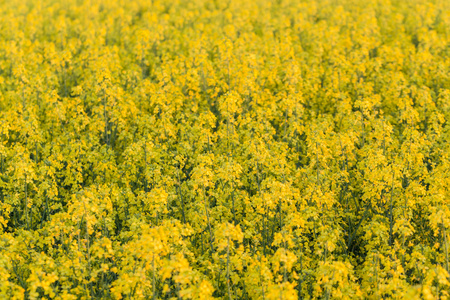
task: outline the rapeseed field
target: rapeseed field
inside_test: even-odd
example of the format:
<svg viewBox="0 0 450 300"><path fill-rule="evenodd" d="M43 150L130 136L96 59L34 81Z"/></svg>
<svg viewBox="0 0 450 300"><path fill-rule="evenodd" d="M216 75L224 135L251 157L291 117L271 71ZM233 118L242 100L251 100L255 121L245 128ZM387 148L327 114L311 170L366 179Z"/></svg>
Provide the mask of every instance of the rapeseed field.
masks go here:
<svg viewBox="0 0 450 300"><path fill-rule="evenodd" d="M1 0L0 5L0 299L443 299L450 299L450 0L125 0Z"/></svg>

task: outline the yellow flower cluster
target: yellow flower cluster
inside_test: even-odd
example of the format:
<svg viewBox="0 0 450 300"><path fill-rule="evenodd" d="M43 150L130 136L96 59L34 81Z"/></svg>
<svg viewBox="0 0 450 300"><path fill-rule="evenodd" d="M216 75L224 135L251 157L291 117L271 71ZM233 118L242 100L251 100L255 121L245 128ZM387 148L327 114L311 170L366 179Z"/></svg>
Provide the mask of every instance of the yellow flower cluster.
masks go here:
<svg viewBox="0 0 450 300"><path fill-rule="evenodd" d="M0 12L0 299L450 299L450 0L225 0L221 1L199 0L13 0L2 1Z"/></svg>

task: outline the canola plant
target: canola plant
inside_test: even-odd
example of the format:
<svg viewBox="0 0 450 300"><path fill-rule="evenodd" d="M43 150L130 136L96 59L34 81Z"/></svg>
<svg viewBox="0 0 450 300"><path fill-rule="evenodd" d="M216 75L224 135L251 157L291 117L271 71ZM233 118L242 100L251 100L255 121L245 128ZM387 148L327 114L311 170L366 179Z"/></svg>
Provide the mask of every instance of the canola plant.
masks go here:
<svg viewBox="0 0 450 300"><path fill-rule="evenodd" d="M0 4L0 299L449 299L450 283L450 0L169 0L2 0Z"/></svg>

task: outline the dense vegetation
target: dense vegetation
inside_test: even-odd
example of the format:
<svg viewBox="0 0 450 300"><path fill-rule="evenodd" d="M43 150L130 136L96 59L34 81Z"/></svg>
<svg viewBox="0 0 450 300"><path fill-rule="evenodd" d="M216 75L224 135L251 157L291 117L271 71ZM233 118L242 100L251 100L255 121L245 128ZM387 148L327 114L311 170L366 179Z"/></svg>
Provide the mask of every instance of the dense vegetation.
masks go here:
<svg viewBox="0 0 450 300"><path fill-rule="evenodd" d="M178 1L138 0L2 0L0 12L0 298L5 299L359 299L404 298L449 299L450 156L450 1L444 0L213 0Z"/></svg>

